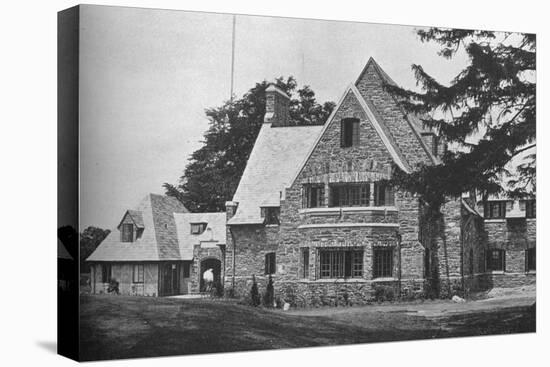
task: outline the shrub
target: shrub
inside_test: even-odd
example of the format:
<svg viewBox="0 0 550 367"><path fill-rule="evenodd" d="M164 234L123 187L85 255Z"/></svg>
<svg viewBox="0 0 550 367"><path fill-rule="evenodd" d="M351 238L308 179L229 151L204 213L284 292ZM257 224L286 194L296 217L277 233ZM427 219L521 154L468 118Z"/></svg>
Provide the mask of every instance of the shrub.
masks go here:
<svg viewBox="0 0 550 367"><path fill-rule="evenodd" d="M250 297L251 305L255 307L258 307L256 306L260 305L260 295L258 289L258 287L255 276L254 274L252 280L253 281L251 289Z"/></svg>
<svg viewBox="0 0 550 367"><path fill-rule="evenodd" d="M266 291L264 294L263 301L265 307L269 307L269 308L273 307L274 299L274 292L273 281L271 275L269 275Z"/></svg>
<svg viewBox="0 0 550 367"><path fill-rule="evenodd" d="M375 291L375 300L379 302L389 301L393 301L394 299L394 293L393 289L389 288L382 287L378 287Z"/></svg>

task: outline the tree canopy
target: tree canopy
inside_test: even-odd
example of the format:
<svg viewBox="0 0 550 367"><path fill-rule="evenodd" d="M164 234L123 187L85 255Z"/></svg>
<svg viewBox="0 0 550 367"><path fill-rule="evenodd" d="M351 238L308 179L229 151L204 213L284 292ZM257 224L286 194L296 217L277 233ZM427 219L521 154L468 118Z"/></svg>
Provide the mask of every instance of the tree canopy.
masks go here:
<svg viewBox="0 0 550 367"><path fill-rule="evenodd" d="M410 175L397 170L392 181L398 186L418 194L432 206L437 207L449 196L455 197L475 189L485 195L505 192L512 197L536 193L536 157L534 147L536 143L536 35L485 31L432 28L416 31L422 42L435 42L441 46L439 55L448 59L454 58L459 50L465 51L469 64L447 85L439 82L420 65L411 65L421 91L413 91L390 85L385 86L396 98L406 111L417 113L425 126L439 132L440 139L448 143L450 148L441 158L441 164L421 167ZM512 164L519 156L523 156L519 164Z"/></svg>
<svg viewBox="0 0 550 367"><path fill-rule="evenodd" d="M183 174L176 185L164 183L166 194L176 197L192 212L213 212L225 210L225 202L232 199L262 124L265 112L265 90L270 83L263 80L250 89L242 98L231 101L227 101L220 106L207 109L206 114L209 121L209 127L204 136L203 146L192 154ZM297 82L294 77L279 77L273 83L291 96L290 107L290 118L294 125L315 125L324 124L335 105L332 101L321 104L316 101L314 92L308 85L297 90Z"/></svg>
<svg viewBox="0 0 550 367"><path fill-rule="evenodd" d="M110 232L110 230L96 227L92 226L89 226L80 233L80 269L81 273L86 273L90 272L89 265L84 260L89 257L98 246L107 236Z"/></svg>

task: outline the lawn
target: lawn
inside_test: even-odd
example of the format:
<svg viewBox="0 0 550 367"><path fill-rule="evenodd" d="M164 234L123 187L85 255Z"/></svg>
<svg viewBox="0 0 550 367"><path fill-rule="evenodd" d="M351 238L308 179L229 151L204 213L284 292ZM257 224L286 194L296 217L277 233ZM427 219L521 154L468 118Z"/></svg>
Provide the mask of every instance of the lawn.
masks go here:
<svg viewBox="0 0 550 367"><path fill-rule="evenodd" d="M473 302L459 305L446 301L436 301L419 304L366 306L362 307L283 311L248 307L234 302L203 299L179 299L89 295L82 295L81 300L81 358L85 360L143 357L301 347L448 337L529 332L535 332L535 307L530 300L505 301L490 303Z"/></svg>

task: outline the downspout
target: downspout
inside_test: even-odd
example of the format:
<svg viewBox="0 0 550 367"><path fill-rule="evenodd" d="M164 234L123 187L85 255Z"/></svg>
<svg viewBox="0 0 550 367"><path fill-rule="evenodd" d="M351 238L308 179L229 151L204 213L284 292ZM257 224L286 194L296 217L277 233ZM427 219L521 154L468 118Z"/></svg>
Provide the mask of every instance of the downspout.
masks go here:
<svg viewBox="0 0 550 367"><path fill-rule="evenodd" d="M230 226L229 229L232 241L233 248L232 261L232 284L233 294L235 294L235 287L236 267L236 243L234 234Z"/></svg>
<svg viewBox="0 0 550 367"><path fill-rule="evenodd" d="M402 264L401 247L401 243L402 237L398 230L396 233L398 244L398 265L399 263L398 272L398 297L401 298L402 283L401 278L402 280Z"/></svg>

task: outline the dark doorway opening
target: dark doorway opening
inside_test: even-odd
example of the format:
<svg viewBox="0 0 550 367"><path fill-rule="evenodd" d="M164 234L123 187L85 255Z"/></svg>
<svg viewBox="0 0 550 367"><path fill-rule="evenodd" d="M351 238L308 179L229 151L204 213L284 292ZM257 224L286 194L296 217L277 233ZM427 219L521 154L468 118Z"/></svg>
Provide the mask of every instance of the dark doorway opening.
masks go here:
<svg viewBox="0 0 550 367"><path fill-rule="evenodd" d="M181 264L177 263L164 263L160 265L159 269L160 283L160 287L159 296L167 296L180 294L180 281L178 274L180 274L180 268Z"/></svg>
<svg viewBox="0 0 550 367"><path fill-rule="evenodd" d="M203 277L204 272L208 270L208 269L212 269L214 276L214 285L221 284L221 261L217 259L209 258L201 261L200 272L199 277L200 275L200 290L201 292L205 291L206 287Z"/></svg>

